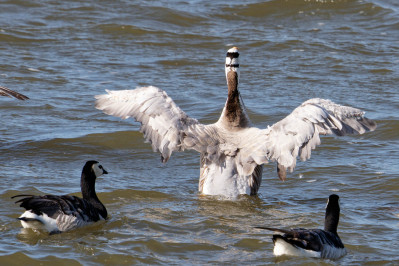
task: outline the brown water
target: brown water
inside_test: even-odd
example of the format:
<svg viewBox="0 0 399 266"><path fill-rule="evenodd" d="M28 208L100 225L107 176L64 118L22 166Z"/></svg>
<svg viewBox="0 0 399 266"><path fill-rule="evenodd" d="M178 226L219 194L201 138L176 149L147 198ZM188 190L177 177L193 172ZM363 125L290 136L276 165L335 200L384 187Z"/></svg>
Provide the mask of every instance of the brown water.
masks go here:
<svg viewBox="0 0 399 266"><path fill-rule="evenodd" d="M0 126L0 265L66 264L70 265L193 264L351 264L399 264L399 168L398 164L399 152L399 4L395 0L335 1L242 1L238 4L221 1L98 1L94 4L86 1L34 1L11 0L0 2L0 84L28 95L31 99L23 102L4 97L0 98L1 121ZM243 197L236 201L226 201L198 195L199 155L194 152L175 153L166 165L160 164L160 156L154 153L138 131L139 126L131 120L124 121L105 115L94 108L94 95L103 93L105 89L129 89L144 85L153 85L164 89L187 114L207 124L217 120L226 98L224 59L226 50L234 45L241 49L241 93L255 126L264 127L281 119L302 102L313 97L328 98L338 103L362 108L379 125L375 132L353 137L325 137L308 162L300 162L285 183L278 180L274 165L265 166L259 197ZM80 194L79 179L82 166L87 159L98 159L111 174L98 180L97 189L100 198L108 208L110 220L86 228L53 236L21 231L20 224L16 219L23 211L9 198L16 194ZM336 262L299 258L275 258L272 253L271 233L257 230L253 226L298 227L322 227L326 200L330 193L340 194L342 211L339 232L349 252L345 257Z"/></svg>

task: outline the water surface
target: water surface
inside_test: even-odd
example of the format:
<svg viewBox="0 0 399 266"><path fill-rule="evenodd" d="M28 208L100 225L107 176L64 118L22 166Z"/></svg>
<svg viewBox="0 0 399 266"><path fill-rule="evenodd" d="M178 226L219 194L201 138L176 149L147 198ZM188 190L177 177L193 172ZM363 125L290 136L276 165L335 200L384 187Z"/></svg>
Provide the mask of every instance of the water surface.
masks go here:
<svg viewBox="0 0 399 266"><path fill-rule="evenodd" d="M321 264L399 264L399 210L398 202L399 178L399 94L399 4L393 0L335 1L296 0L248 1L237 3L221 1L103 1L92 3L85 1L10 0L0 2L0 84L25 94L31 99L23 102L4 97L0 98L0 195L2 206L0 210L0 265L66 264L70 265L193 264ZM163 165L139 132L139 125L131 120L122 121L104 114L94 108L94 95L103 93L105 89L132 89L137 86L154 85L164 89L187 114L207 124L216 121L225 102L227 89L224 74L224 54L232 45L240 47L241 92L251 119L257 127L266 127L284 117L304 101L313 97L328 98L338 103L363 109L379 125L375 132L353 137L325 137L308 162L300 162L285 183L278 180L274 163L265 167L258 197L243 197L235 201L226 201L198 195L199 155L194 152L174 153L167 164ZM80 194L79 180L84 161L98 159L110 174L98 180L96 188L110 215L110 220L80 230L53 236L21 231L19 222L15 218L23 211L9 198L16 194ZM298 227L322 227L326 200L332 192L341 196L341 218L338 230L349 253L337 262L272 256L271 233L257 230L253 226Z"/></svg>

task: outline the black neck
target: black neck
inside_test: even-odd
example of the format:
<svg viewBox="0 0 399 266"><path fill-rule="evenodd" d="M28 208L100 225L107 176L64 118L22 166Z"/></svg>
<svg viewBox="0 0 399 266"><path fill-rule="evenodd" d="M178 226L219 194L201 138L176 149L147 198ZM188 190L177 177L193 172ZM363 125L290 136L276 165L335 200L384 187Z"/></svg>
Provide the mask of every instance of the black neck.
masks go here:
<svg viewBox="0 0 399 266"><path fill-rule="evenodd" d="M326 208L325 221L325 223L324 230L332 233L337 234L337 229L339 221L340 212L340 208L338 200L333 202L329 201L329 202Z"/></svg>
<svg viewBox="0 0 399 266"><path fill-rule="evenodd" d="M108 217L107 216L107 211L105 207L98 198L95 189L95 182L96 178L92 170L89 172L91 173L86 175L85 172L82 172L81 179L81 190L84 201L85 200L91 203L103 217L104 218Z"/></svg>

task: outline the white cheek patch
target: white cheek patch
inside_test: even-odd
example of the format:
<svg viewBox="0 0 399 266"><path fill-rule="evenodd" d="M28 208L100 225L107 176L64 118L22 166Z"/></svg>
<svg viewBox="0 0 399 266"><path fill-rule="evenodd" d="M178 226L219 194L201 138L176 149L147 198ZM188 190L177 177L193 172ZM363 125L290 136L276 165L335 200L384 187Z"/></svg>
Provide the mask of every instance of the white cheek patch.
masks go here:
<svg viewBox="0 0 399 266"><path fill-rule="evenodd" d="M92 168L97 178L98 177L100 176L103 175L104 171L101 167L100 169L100 165L97 163L95 164L93 164Z"/></svg>

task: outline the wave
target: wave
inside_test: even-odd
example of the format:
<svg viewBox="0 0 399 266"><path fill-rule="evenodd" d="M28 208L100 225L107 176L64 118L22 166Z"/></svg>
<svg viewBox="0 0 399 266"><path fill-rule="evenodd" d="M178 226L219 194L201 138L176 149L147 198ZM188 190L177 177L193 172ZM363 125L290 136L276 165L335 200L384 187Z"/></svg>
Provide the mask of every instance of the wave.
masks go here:
<svg viewBox="0 0 399 266"><path fill-rule="evenodd" d="M67 154L88 154L103 154L109 151L124 151L134 150L137 152L151 153L151 145L145 143L142 133L135 131L116 131L118 132L104 133L95 133L73 138L53 138L42 140L32 140L14 141L1 144L0 149L3 154L12 154L15 156L21 155L26 156L37 156L38 154L58 157Z"/></svg>
<svg viewBox="0 0 399 266"><path fill-rule="evenodd" d="M37 35L32 34L28 32L16 31L8 31L7 29L7 32L3 30L3 32L0 32L0 38L1 42L18 43L27 43L31 44L38 43L46 43L54 41L54 39L48 38L43 38L42 34L41 37L37 37Z"/></svg>

